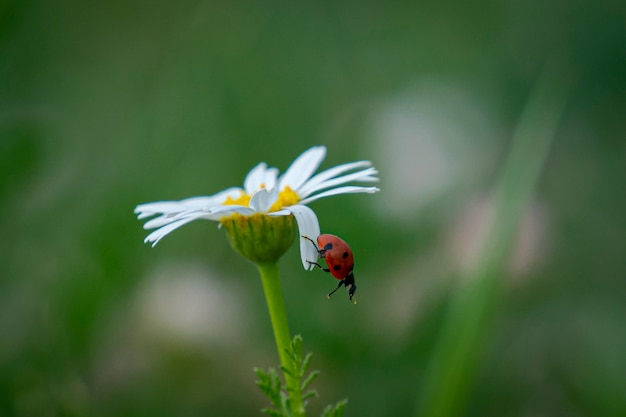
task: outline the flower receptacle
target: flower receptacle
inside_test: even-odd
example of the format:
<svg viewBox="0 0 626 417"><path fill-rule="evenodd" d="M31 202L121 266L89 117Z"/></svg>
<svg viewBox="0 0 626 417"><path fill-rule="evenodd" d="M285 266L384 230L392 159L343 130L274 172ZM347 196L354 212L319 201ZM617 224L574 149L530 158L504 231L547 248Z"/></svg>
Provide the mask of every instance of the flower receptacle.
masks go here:
<svg viewBox="0 0 626 417"><path fill-rule="evenodd" d="M274 263L278 261L291 245L295 237L295 227L293 215L283 216L270 216L266 214L256 213L252 215L243 215L235 213L220 220L222 226L226 231L227 237L232 247L243 256L257 264Z"/></svg>

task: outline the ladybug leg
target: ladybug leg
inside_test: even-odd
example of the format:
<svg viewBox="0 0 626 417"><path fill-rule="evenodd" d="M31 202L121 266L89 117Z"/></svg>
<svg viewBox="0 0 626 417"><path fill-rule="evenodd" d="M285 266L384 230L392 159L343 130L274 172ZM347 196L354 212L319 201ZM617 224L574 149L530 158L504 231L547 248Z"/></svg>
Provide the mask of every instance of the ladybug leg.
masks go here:
<svg viewBox="0 0 626 417"><path fill-rule="evenodd" d="M330 300L332 294L338 290L342 285L345 286L345 287L348 292L349 298L352 302L357 288L355 284L355 281L353 273L350 273L348 276L339 282L337 288L327 295ZM355 305L356 304L356 300L354 300Z"/></svg>
<svg viewBox="0 0 626 417"><path fill-rule="evenodd" d="M330 272L330 269L326 268L323 268L319 263L306 260L308 261L306 261L309 265L313 265L321 269L326 272Z"/></svg>
<svg viewBox="0 0 626 417"><path fill-rule="evenodd" d="M340 287L345 284L345 280L341 280L340 282L339 280L338 286L331 292L327 295L328 299L330 299L333 293L334 294Z"/></svg>
<svg viewBox="0 0 626 417"><path fill-rule="evenodd" d="M320 251L320 250L315 242L310 238L308 236L302 235L301 237L311 242L314 246L319 253Z"/></svg>
<svg viewBox="0 0 626 417"><path fill-rule="evenodd" d="M318 253L318 257L320 258L324 258L326 253L327 252L323 249L319 249L319 248L315 242L310 238L307 236L302 235L302 238L306 239L311 242L314 246Z"/></svg>

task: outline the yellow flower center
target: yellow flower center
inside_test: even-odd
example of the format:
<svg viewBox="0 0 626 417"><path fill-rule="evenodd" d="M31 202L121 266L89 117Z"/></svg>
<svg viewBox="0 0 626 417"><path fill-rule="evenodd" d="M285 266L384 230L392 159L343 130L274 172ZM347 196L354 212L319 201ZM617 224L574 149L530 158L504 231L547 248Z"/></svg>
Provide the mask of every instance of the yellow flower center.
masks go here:
<svg viewBox="0 0 626 417"><path fill-rule="evenodd" d="M281 210L282 208L297 204L300 200L300 198L296 192L288 186L285 186L283 190L279 192L278 198L268 211L273 212ZM236 198L229 197L221 204L226 205L237 205L249 207L251 196L242 191L240 196ZM260 188L266 188L263 183Z"/></svg>
<svg viewBox="0 0 626 417"><path fill-rule="evenodd" d="M227 198L222 204L225 205L236 205L248 207L250 202L251 196L242 191L240 196L237 198L233 198L229 196Z"/></svg>
<svg viewBox="0 0 626 417"><path fill-rule="evenodd" d="M284 207L287 207L299 203L300 199L297 193L288 186L284 186L286 187L280 192L277 200L272 206L269 211L271 212L280 210Z"/></svg>

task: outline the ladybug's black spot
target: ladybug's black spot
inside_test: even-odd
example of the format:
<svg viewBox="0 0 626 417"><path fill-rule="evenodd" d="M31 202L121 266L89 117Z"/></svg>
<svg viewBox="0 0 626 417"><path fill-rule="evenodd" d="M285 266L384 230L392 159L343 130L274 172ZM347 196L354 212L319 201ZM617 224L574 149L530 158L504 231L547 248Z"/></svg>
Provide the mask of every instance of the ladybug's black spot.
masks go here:
<svg viewBox="0 0 626 417"><path fill-rule="evenodd" d="M340 265L334 265L333 268L333 270L338 271L342 268L341 267Z"/></svg>
<svg viewBox="0 0 626 417"><path fill-rule="evenodd" d="M331 249L332 251L333 245L332 243L328 243L324 246L324 250L330 251Z"/></svg>
<svg viewBox="0 0 626 417"><path fill-rule="evenodd" d="M346 250L346 252L344 252L342 256L343 256L344 260L345 259L349 256L349 254Z"/></svg>

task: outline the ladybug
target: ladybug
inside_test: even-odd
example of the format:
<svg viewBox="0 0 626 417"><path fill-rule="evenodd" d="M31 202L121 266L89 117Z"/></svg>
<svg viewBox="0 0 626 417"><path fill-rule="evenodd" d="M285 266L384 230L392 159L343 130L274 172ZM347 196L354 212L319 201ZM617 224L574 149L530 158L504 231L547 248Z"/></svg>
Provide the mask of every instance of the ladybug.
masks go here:
<svg viewBox="0 0 626 417"><path fill-rule="evenodd" d="M315 247L318 252L319 258L324 260L329 268L324 268L319 263L311 261L306 261L311 265L317 266L324 271L329 273L339 281L337 288L328 294L328 298L343 285L348 292L351 301L356 291L355 279L353 274L354 260L353 252L345 241L335 235L329 234L320 234L317 239L317 245L313 240L306 236L301 236L305 239L309 240Z"/></svg>

